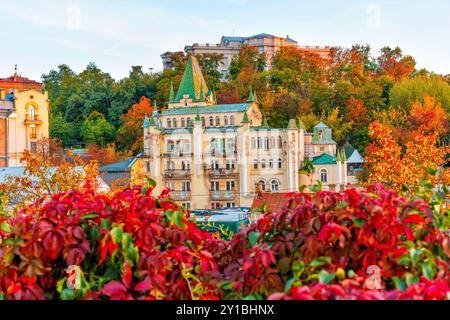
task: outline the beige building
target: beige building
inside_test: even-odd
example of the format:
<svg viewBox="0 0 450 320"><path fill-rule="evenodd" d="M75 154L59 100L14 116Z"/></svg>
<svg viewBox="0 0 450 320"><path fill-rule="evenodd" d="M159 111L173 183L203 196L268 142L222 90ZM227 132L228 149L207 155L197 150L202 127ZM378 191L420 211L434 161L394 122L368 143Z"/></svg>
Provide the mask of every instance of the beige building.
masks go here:
<svg viewBox="0 0 450 320"><path fill-rule="evenodd" d="M146 118L143 125L144 135L144 153L137 162L141 172L155 180L157 184L157 193L167 187L172 190L172 197L179 203L191 209L206 209L220 207L251 207L257 188L267 192L283 192L298 191L301 185L309 186L321 181L325 189L341 190L348 184L345 150L337 150L330 128L321 123L316 126L313 133L306 133L301 123L291 120L287 128L270 128L259 109L256 94L252 91L246 103L219 105L215 102L214 93L208 90L196 58L190 57L176 96L172 88L168 108ZM307 170L309 164L314 170Z"/></svg>
<svg viewBox="0 0 450 320"><path fill-rule="evenodd" d="M267 68L270 68L273 56L283 47L295 47L313 53L317 54L323 58L328 60L331 48L328 46L302 46L298 44L299 43L288 36L284 37L280 37L265 33L261 33L250 37L228 36L223 36L219 44L199 43L195 43L191 45L186 45L184 51L188 54L194 55L211 54L223 54L224 57L219 69L223 76L226 76L232 60L234 56L238 55L243 45L246 45L256 47L259 53L264 53L266 57ZM161 55L164 70L173 68L171 57L172 52L166 52Z"/></svg>
<svg viewBox="0 0 450 320"><path fill-rule="evenodd" d="M41 84L23 77L18 76L16 72L13 76L5 79L0 79L0 167L14 167L21 166L20 160L25 149L35 152L37 148L37 142L40 138L49 136L49 124L48 115L49 111L48 94L42 90Z"/></svg>

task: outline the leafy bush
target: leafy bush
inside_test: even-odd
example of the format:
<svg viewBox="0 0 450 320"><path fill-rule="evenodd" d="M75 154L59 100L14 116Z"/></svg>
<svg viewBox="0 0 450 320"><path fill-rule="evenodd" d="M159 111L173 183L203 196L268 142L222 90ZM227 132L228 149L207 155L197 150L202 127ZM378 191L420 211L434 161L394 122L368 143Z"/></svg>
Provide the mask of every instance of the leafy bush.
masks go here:
<svg viewBox="0 0 450 320"><path fill-rule="evenodd" d="M266 213L263 218L236 234L232 240L226 241L198 229L185 210L177 206L165 191L158 197L151 197L153 185L120 191L113 196L97 195L88 188L84 191L72 191L55 195L46 203L38 203L21 211L15 216L0 215L0 298L9 299L280 299L447 299L449 290L448 277L448 259L450 252L448 213L438 200L430 205L417 197L410 201L380 186L370 187L366 193L349 190L342 194L320 191L312 195L296 193L281 212ZM375 267L380 269L382 289L376 290L367 287L368 269Z"/></svg>

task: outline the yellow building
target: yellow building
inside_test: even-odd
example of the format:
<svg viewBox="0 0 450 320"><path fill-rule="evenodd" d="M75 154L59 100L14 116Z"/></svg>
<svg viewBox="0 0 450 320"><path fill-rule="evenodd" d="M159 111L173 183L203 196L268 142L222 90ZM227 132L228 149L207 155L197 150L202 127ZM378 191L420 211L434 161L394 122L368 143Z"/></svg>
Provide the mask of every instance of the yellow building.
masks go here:
<svg viewBox="0 0 450 320"><path fill-rule="evenodd" d="M298 191L301 185L311 185L321 181L325 188L341 190L347 185L346 160L344 150L336 151L336 144L332 139L332 130L322 123L316 126L313 133L306 133L301 123L291 120L287 128L270 128L259 110L256 94L251 92L247 103L216 105L214 92L208 90L196 58L191 56L188 61L184 74L176 95L171 87L169 107L163 111L156 111L150 118L146 118L143 125L144 135L144 152L137 163L142 172L157 182L156 193L160 192L167 187L171 189L173 199L190 209L205 209L221 207L250 207L258 188L268 192L281 192ZM313 172L306 173L303 169L310 162L314 168Z"/></svg>
<svg viewBox="0 0 450 320"><path fill-rule="evenodd" d="M25 149L36 152L38 139L49 136L49 122L48 115L49 111L48 94L42 90L41 84L23 77L18 76L16 71L14 76L4 79L0 79L0 167L12 167L21 166L20 160Z"/></svg>

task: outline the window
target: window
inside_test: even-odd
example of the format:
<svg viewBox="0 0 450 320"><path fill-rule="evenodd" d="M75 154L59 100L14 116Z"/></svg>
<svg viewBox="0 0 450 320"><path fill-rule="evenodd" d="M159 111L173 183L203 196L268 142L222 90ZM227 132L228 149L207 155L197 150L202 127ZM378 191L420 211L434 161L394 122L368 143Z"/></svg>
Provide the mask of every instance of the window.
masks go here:
<svg viewBox="0 0 450 320"><path fill-rule="evenodd" d="M218 152L219 148L219 143L218 139L214 138L212 138L211 141L211 151L212 153L217 152Z"/></svg>
<svg viewBox="0 0 450 320"><path fill-rule="evenodd" d="M171 122L172 124L171 119L167 119L167 127L170 128L171 128Z"/></svg>
<svg viewBox="0 0 450 320"><path fill-rule="evenodd" d="M187 120L187 127L192 127L192 121L190 117L188 117Z"/></svg>
<svg viewBox="0 0 450 320"><path fill-rule="evenodd" d="M215 120L216 126L220 126L220 117L218 116L216 116Z"/></svg>
<svg viewBox="0 0 450 320"><path fill-rule="evenodd" d="M226 144L226 152L231 153L235 151L235 143L233 138L228 138Z"/></svg>
<svg viewBox="0 0 450 320"><path fill-rule="evenodd" d="M280 157L278 160L278 169L281 169L282 167L282 160Z"/></svg>
<svg viewBox="0 0 450 320"><path fill-rule="evenodd" d="M191 151L191 145L190 140L183 140L183 144L182 147L183 153L189 154Z"/></svg>
<svg viewBox="0 0 450 320"><path fill-rule="evenodd" d="M220 186L218 181L212 181L211 184L211 191L218 191L220 190Z"/></svg>
<svg viewBox="0 0 450 320"><path fill-rule="evenodd" d="M327 183L328 181L328 173L326 169L321 169L320 172L320 181L323 183Z"/></svg>
<svg viewBox="0 0 450 320"><path fill-rule="evenodd" d="M269 162L269 168L272 169L274 168L274 163L273 159L270 159Z"/></svg>
<svg viewBox="0 0 450 320"><path fill-rule="evenodd" d="M209 119L210 126L214 126L214 119L211 115Z"/></svg>
<svg viewBox="0 0 450 320"><path fill-rule="evenodd" d="M230 125L233 126L235 125L235 118L232 114L230 117Z"/></svg>
<svg viewBox="0 0 450 320"><path fill-rule="evenodd" d="M269 148L269 139L268 137L264 137L263 142L263 149L268 150Z"/></svg>
<svg viewBox="0 0 450 320"><path fill-rule="evenodd" d="M177 119L175 118L173 118L173 127L176 128L177 126Z"/></svg>
<svg viewBox="0 0 450 320"><path fill-rule="evenodd" d="M172 140L168 140L167 143L167 152L169 152L170 153L174 151L174 141Z"/></svg>
<svg viewBox="0 0 450 320"><path fill-rule="evenodd" d="M228 126L228 116L225 115L224 118L224 126Z"/></svg>
<svg viewBox="0 0 450 320"><path fill-rule="evenodd" d="M236 206L236 205L233 201L232 203L228 202L226 204L227 208L235 208Z"/></svg>
<svg viewBox="0 0 450 320"><path fill-rule="evenodd" d="M182 164L182 170L185 171L189 171L190 169L190 162L188 161L183 161Z"/></svg>
<svg viewBox="0 0 450 320"><path fill-rule="evenodd" d="M181 118L181 126L183 129L186 125L185 120L184 118Z"/></svg>
<svg viewBox="0 0 450 320"><path fill-rule="evenodd" d="M28 110L29 114L29 119L31 120L35 120L37 119L36 115L36 111L35 107L31 105L31 107L30 105Z"/></svg>
<svg viewBox="0 0 450 320"><path fill-rule="evenodd" d="M235 182L233 181L227 181L226 184L226 191L233 191L235 188Z"/></svg>
<svg viewBox="0 0 450 320"><path fill-rule="evenodd" d="M182 182L182 191L191 191L190 186L190 182L188 181L184 181L186 182Z"/></svg>
<svg viewBox="0 0 450 320"><path fill-rule="evenodd" d="M206 120L204 116L201 117L202 126L206 126Z"/></svg>
<svg viewBox="0 0 450 320"><path fill-rule="evenodd" d="M318 130L318 132L319 140L323 140L323 131L322 130Z"/></svg>
<svg viewBox="0 0 450 320"><path fill-rule="evenodd" d="M190 202L185 202L187 203L182 203L182 206L187 209L190 209L191 207L191 206Z"/></svg>
<svg viewBox="0 0 450 320"><path fill-rule="evenodd" d="M213 160L211 164L211 168L214 170L219 170L219 161L217 160Z"/></svg>
<svg viewBox="0 0 450 320"><path fill-rule="evenodd" d="M280 135L278 138L278 148L282 148L282 138Z"/></svg>
<svg viewBox="0 0 450 320"><path fill-rule="evenodd" d="M261 168L264 169L267 167L266 159L262 159L261 162Z"/></svg>
<svg viewBox="0 0 450 320"><path fill-rule="evenodd" d="M253 165L254 169L258 169L258 160L255 159L253 162Z"/></svg>
<svg viewBox="0 0 450 320"><path fill-rule="evenodd" d="M256 149L256 138L253 137L251 140L252 149Z"/></svg>
<svg viewBox="0 0 450 320"><path fill-rule="evenodd" d="M272 192L276 192L279 191L279 182L276 180L272 180L271 183L271 190Z"/></svg>
<svg viewBox="0 0 450 320"><path fill-rule="evenodd" d="M257 183L260 187L261 191L265 191L266 189L266 182L264 180L260 180L258 181L257 182Z"/></svg>
<svg viewBox="0 0 450 320"><path fill-rule="evenodd" d="M261 149L262 145L262 141L261 137L258 137L257 140L257 148L260 149Z"/></svg>
<svg viewBox="0 0 450 320"><path fill-rule="evenodd" d="M226 163L226 168L227 170L231 170L235 168L235 161L233 160L227 160Z"/></svg>
<svg viewBox="0 0 450 320"><path fill-rule="evenodd" d="M30 139L37 139L37 128L33 125L31 126L30 127Z"/></svg>
<svg viewBox="0 0 450 320"><path fill-rule="evenodd" d="M147 160L146 165L147 172L150 172L151 166L150 168L151 165L149 161L148 162Z"/></svg>
<svg viewBox="0 0 450 320"><path fill-rule="evenodd" d="M175 168L175 163L172 161L170 160L166 162L166 166L167 168L165 169L170 170L174 170Z"/></svg>

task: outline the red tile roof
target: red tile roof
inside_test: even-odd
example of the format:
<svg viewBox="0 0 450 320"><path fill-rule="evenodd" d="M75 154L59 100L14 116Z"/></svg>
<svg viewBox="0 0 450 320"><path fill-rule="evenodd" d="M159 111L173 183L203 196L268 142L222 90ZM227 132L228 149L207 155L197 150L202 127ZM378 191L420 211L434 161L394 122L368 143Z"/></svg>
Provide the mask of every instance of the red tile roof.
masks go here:
<svg viewBox="0 0 450 320"><path fill-rule="evenodd" d="M253 202L251 208L251 212L255 209L259 209L265 202L269 208L273 213L287 206L289 200L293 197L292 193L270 193L260 192L256 197Z"/></svg>

